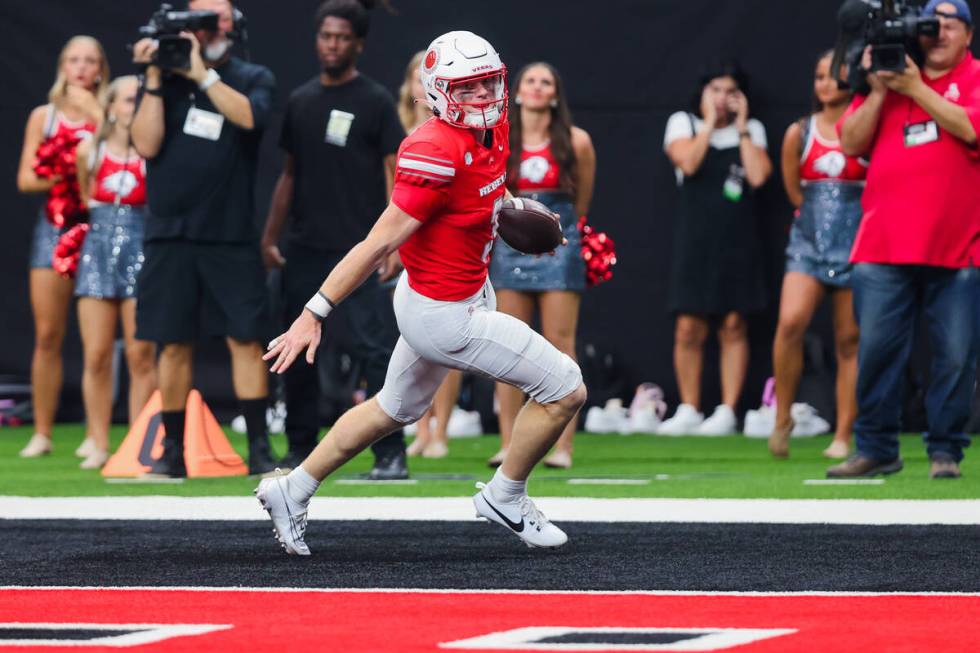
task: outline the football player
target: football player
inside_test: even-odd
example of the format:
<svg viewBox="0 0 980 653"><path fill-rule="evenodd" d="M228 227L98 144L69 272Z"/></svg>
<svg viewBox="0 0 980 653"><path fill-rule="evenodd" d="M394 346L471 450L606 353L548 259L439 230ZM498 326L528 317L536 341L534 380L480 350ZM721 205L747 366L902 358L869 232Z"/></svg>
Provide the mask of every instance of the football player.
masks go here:
<svg viewBox="0 0 980 653"><path fill-rule="evenodd" d="M302 355L312 365L325 317L397 249L406 268L394 294L394 307L401 335L390 361L384 387L376 396L345 413L302 464L288 475L262 480L255 493L271 517L280 542L289 554L309 555L304 539L308 503L322 480L376 440L420 418L450 368L473 372L517 386L530 397L516 419L510 451L492 479L472 498L478 517L500 523L531 547L557 547L567 542L567 535L540 512L526 493L527 477L586 401L586 391L578 365L519 319L496 311L495 295L486 275L496 231L496 218L504 199L508 144L506 68L490 43L469 31L454 31L434 39L421 62L420 73L425 99L435 115L404 140L398 152L395 184L391 201L366 238L335 267L288 331L270 342L265 360L273 360L271 371L282 373Z"/></svg>

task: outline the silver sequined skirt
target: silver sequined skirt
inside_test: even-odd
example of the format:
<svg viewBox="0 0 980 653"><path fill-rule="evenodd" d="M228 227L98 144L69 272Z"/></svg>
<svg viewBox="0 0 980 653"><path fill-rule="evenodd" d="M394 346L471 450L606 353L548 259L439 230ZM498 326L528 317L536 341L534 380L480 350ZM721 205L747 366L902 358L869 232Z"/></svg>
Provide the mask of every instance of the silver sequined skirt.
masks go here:
<svg viewBox="0 0 980 653"><path fill-rule="evenodd" d="M115 206L107 204L90 207L90 228L83 245L76 281L75 295L103 299L126 299L135 297L137 276L144 262L143 247L145 208L125 205Z"/></svg>
<svg viewBox="0 0 980 653"><path fill-rule="evenodd" d="M787 259L786 270L799 272L815 277L822 283L837 287L849 287L851 273L850 254L862 214L861 199L863 184L848 182L820 181L806 185L803 189L803 203L798 216L792 226L786 252Z"/></svg>
<svg viewBox="0 0 980 653"><path fill-rule="evenodd" d="M577 225L578 219L573 203L567 194L551 192L547 193L522 193L521 195L541 202L560 215L563 234L568 241L567 246L559 247L554 256L537 256L521 254L498 238L495 243L489 272L491 283L495 289L506 289L530 292L565 290L581 292L586 288L585 263L581 256L581 240Z"/></svg>

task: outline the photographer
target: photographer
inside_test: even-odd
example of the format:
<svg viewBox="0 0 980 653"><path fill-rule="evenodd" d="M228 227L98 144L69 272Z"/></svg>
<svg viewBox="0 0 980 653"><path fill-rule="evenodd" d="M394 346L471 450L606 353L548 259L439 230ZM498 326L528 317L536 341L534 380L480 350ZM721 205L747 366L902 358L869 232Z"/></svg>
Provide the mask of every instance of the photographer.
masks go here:
<svg viewBox="0 0 980 653"><path fill-rule="evenodd" d="M852 156L871 154L863 203L864 215L853 248L855 309L860 329L857 421L855 425L857 453L845 462L827 470L828 477L847 478L893 473L902 469L899 446L902 380L918 318L923 317L931 342L932 364L926 400L930 432L925 436L932 478L957 478L964 448L970 443L963 431L968 417L976 367L975 336L979 278L975 266L980 259L980 209L975 194L980 184L980 154L976 146L980 127L980 67L968 50L973 34L972 14L963 0L931 0L922 15L939 17L940 27L937 37L919 37L924 56L922 70L907 56L904 72L875 71L866 76L871 90L867 96L856 96L839 126L843 151ZM862 66L867 70L872 62L870 49L865 50Z"/></svg>
<svg viewBox="0 0 980 653"><path fill-rule="evenodd" d="M186 475L183 457L184 406L192 384L192 346L200 306L206 307L208 334L225 336L231 355L234 388L247 423L250 474L270 473L276 465L270 455L265 418L268 375L261 359L264 326L268 324L265 279L254 222L253 191L261 132L269 118L275 81L269 69L232 57L230 34L236 28L229 0L190 0L188 10L215 12L218 16L216 29L199 29L179 34L190 41L188 68L164 71L155 56L164 39L142 39L134 45L134 62L147 65L143 92L132 127L133 146L148 161L147 196L150 213L146 222L145 261L138 283L137 337L161 343L159 383L163 398L162 418L165 429L164 454L153 467L152 474L174 478Z"/></svg>

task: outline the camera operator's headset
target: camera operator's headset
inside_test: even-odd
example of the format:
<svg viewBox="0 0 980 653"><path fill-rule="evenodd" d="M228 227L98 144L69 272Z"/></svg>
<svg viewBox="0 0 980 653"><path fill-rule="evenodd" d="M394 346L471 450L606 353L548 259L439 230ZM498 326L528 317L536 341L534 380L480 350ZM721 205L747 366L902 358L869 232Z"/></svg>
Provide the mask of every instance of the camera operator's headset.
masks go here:
<svg viewBox="0 0 980 653"><path fill-rule="evenodd" d="M242 45L245 50L247 59L251 59L248 55L248 46L247 19L244 13L236 7L233 7L232 12L233 25L231 30L227 35L234 43Z"/></svg>

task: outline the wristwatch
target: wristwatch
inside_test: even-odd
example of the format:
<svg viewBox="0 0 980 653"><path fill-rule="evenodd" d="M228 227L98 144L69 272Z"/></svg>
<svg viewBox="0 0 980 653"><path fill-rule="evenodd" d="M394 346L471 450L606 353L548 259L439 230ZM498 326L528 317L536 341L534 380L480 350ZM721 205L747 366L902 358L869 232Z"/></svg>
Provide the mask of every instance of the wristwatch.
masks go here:
<svg viewBox="0 0 980 653"><path fill-rule="evenodd" d="M206 92L210 87L221 79L217 71L212 68L207 71L206 77L199 83L199 89Z"/></svg>

